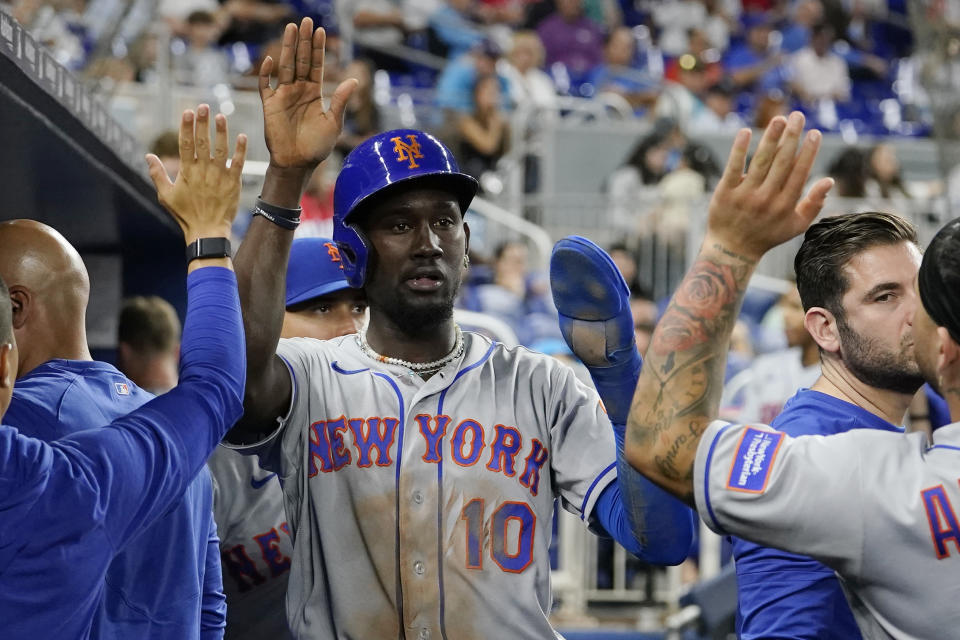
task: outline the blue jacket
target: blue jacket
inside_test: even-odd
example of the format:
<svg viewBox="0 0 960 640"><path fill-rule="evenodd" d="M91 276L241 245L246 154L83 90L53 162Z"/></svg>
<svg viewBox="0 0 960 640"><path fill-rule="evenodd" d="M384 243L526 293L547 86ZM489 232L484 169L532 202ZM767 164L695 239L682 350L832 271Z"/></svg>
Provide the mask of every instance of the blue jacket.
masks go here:
<svg viewBox="0 0 960 640"><path fill-rule="evenodd" d="M738 582L737 633L742 640L760 639L858 640L861 636L839 582L833 570L810 558L762 546L736 538L731 538ZM853 404L817 391L802 388L786 404L771 426L792 436L839 434L858 427L903 432L900 428Z"/></svg>
<svg viewBox="0 0 960 640"><path fill-rule="evenodd" d="M227 269L203 268L188 277L188 294L194 309L188 309L182 352L181 384L177 389L152 400L108 364L93 362L50 361L17 383L16 399L4 420L40 437L38 441L7 426L0 429L0 636L14 638L86 638L91 634L98 638L200 638L222 637L225 613L209 476L203 464L225 432L241 414L245 362L235 278Z"/></svg>

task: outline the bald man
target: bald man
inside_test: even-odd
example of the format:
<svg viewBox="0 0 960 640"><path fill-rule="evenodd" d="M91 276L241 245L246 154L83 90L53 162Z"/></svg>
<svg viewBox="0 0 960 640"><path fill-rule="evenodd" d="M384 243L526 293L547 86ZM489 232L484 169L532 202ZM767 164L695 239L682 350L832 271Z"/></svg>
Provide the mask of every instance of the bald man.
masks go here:
<svg viewBox="0 0 960 640"><path fill-rule="evenodd" d="M92 360L86 341L85 316L91 283L79 254L60 233L46 225L27 219L0 223L0 276L8 284L12 309L12 325L19 352L19 371L7 419L25 434L48 442L96 425L104 425L138 408L153 397L107 363ZM204 467L171 509L117 554L107 571L103 596L94 618L91 638L118 640L145 639L222 638L226 617L217 535L212 512L212 486L209 472Z"/></svg>

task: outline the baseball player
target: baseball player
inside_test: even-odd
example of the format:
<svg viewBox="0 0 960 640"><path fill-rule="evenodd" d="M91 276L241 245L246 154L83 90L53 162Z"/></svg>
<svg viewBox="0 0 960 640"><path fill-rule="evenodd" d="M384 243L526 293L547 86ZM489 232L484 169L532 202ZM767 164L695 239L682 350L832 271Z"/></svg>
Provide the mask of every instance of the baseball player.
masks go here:
<svg viewBox="0 0 960 640"><path fill-rule="evenodd" d="M716 420L728 340L750 276L766 250L802 232L818 213L833 181L818 180L804 199L799 198L820 142L819 132L810 131L795 158L803 127L803 115L793 112L788 121L779 116L768 126L746 173L742 172L750 137L748 129L738 133L724 174L711 199L705 242L655 332L639 382L628 425L626 448L630 463L662 487L694 504L711 529L816 558L837 572L864 638L954 638L960 625L960 588L955 563L960 552L960 531L953 505L960 503L960 424L951 424L937 431L932 442L922 433L906 435L862 428L832 436L792 437L762 425L735 425ZM920 302L912 321L916 355L922 375L947 396L954 419L960 418L960 306L951 294L960 284L960 222L952 222L936 236L924 258L917 279Z"/></svg>
<svg viewBox="0 0 960 640"><path fill-rule="evenodd" d="M413 129L378 134L356 148L345 161L335 189L334 232L348 282L366 291L370 320L366 331L329 341L283 340L278 347L283 270L304 179L333 147L353 82L341 83L324 112L320 93L324 34L308 20L285 31L276 90L268 83L274 60L265 60L260 82L271 161L253 222L237 258L249 335L246 416L227 437L280 477L293 544L286 613L295 638L553 638L547 618L550 608L548 548L554 500L652 562L679 562L688 552L692 522L682 505L616 475L616 453L610 426L595 392L578 382L571 369L546 356L494 343L456 327L451 314L466 259L470 230L462 218L478 187L475 180L459 172L451 153L431 135Z"/></svg>
<svg viewBox="0 0 960 640"><path fill-rule="evenodd" d="M902 434L904 416L923 380L914 358L912 320L918 301L912 286L921 261L915 227L892 214L862 213L826 218L809 227L794 262L805 315L803 320L822 355L822 375L808 388L796 392L770 426L791 436L839 434L853 429L875 429ZM733 550L738 578L738 635L744 639L779 637L850 640L860 636L840 583L831 569L813 559L733 538ZM749 416L739 421L751 423Z"/></svg>
<svg viewBox="0 0 960 640"><path fill-rule="evenodd" d="M157 296L135 296L124 301L119 314L117 333L117 368L140 388L157 395L168 391L177 383L181 330L180 321L174 308L169 302Z"/></svg>
<svg viewBox="0 0 960 640"><path fill-rule="evenodd" d="M170 184L157 158L150 156L151 174L158 185L161 202L177 205L175 217L183 230L191 259L187 276L188 304L181 363L180 386L99 429L100 421L79 426L50 443L22 435L14 427L0 426L0 615L3 638L89 638L95 617L103 613L109 576L115 570L117 553L145 534L153 523L175 508L225 431L241 414L245 363L239 303L226 240L237 206L246 139L239 138L231 167L226 168L226 123L220 115L216 140L218 160L209 159L209 133L196 136L200 158L190 157L174 184ZM20 359L14 337L18 320L11 308L22 304L25 294L0 287L0 414L8 408ZM126 638L163 637L174 638L199 637L200 609L192 599L175 604L194 611L190 635L180 625L168 633L157 633L157 620L147 633ZM188 111L180 139L193 156L193 113ZM146 585L155 594L167 593L163 586L149 581ZM215 251L202 247L212 241ZM194 575L195 592L201 579Z"/></svg>
<svg viewBox="0 0 960 640"><path fill-rule="evenodd" d="M65 238L49 226L30 220L15 220L0 224L0 275L9 285L14 306L14 326L19 348L19 376L6 417L24 434L50 442L76 431L110 423L154 398L111 365L90 359L84 327L89 281L81 257ZM188 636L221 637L226 615L209 471L201 469L177 504L119 553L109 569L102 602L92 627L97 638L170 638Z"/></svg>
<svg viewBox="0 0 960 640"><path fill-rule="evenodd" d="M289 637L284 606L293 546L290 529L283 511L283 495L276 474L261 470L255 456L245 456L227 447L219 447L207 462L213 477L214 495L214 513L220 538L227 609L226 640L257 639L281 640ZM343 275L339 251L331 238L298 238L292 242L286 280L286 307L281 334L283 338L306 337L324 340L356 332L362 325L365 317L366 303L362 290L350 287Z"/></svg>

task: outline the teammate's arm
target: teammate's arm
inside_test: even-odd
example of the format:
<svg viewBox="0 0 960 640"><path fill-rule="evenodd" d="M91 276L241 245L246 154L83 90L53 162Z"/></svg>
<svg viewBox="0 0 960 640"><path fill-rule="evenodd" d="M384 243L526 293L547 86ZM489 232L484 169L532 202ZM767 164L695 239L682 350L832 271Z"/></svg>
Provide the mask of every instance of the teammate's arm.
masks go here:
<svg viewBox="0 0 960 640"><path fill-rule="evenodd" d="M628 420L626 454L630 464L670 492L693 504L693 466L698 444L708 424L718 415L728 344L748 282L760 258L767 250L805 230L820 211L833 181L823 178L800 200L821 139L819 131L810 131L795 158L804 123L802 114L794 112L788 121L778 116L768 126L745 175L743 170L750 139L750 130L740 130L734 142L726 168L710 202L706 236L696 260L675 293L652 338Z"/></svg>
<svg viewBox="0 0 960 640"><path fill-rule="evenodd" d="M208 530L204 573L203 590L201 600L201 613L200 628L201 640L222 640L226 624L226 616L227 606L223 586L223 578L220 557L220 544L215 521L211 516Z"/></svg>
<svg viewBox="0 0 960 640"><path fill-rule="evenodd" d="M149 525L179 499L229 427L241 415L245 367L242 326L235 277L229 257L196 259L189 263L187 281L187 312L183 333L179 386L103 428L81 431L53 442L51 482L45 495L67 502L67 511L75 511L92 495L97 508L84 510L98 519L115 550ZM227 237L237 210L246 137L239 136L231 166L226 168L228 151L226 119L217 115L213 158L209 136L209 107L202 105L196 111L184 111L180 131L181 168L175 182L171 182L156 155L147 158L160 202L170 211L184 233L187 246L199 238Z"/></svg>
<svg viewBox="0 0 960 640"><path fill-rule="evenodd" d="M288 209L298 209L304 186L317 166L330 154L342 129L345 105L356 85L356 80L343 81L333 94L329 110L324 107L322 92L325 34L322 28L314 30L311 18L304 18L300 25L288 24L285 29L277 69L278 83L275 89L270 84L275 61L268 55L260 70L259 87L263 108L265 136L270 158L261 198L267 204ZM243 417L227 438L235 443L248 443L266 434L288 410L292 391L289 373L276 352L282 327L286 269L294 232L256 215L236 256L236 267L247 340L247 383Z"/></svg>

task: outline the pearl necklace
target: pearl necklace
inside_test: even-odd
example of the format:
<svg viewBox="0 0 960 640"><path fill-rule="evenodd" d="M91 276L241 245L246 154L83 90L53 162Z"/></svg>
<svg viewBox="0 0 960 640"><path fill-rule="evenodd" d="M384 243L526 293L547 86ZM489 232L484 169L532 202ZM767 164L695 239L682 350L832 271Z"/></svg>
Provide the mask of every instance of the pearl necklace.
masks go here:
<svg viewBox="0 0 960 640"><path fill-rule="evenodd" d="M367 342L366 337L366 329L360 330L357 335L358 342L363 352L373 359L386 364L399 365L418 373L431 372L439 370L462 355L464 351L464 342L460 327L455 325L456 338L454 347L449 354L440 359L430 362L416 363L397 358L382 355L373 350Z"/></svg>

